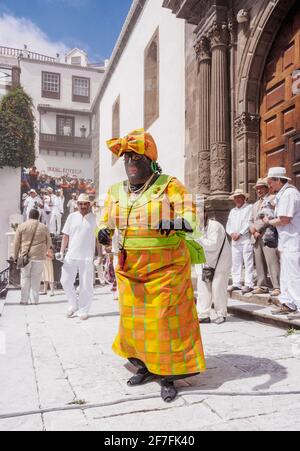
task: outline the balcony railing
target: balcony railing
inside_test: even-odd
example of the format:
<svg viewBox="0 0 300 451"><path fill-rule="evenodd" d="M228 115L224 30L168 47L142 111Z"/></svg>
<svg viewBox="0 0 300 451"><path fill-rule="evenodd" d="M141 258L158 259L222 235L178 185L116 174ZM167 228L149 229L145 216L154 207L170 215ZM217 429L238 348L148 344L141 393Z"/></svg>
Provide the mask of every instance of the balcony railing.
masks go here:
<svg viewBox="0 0 300 451"><path fill-rule="evenodd" d="M22 57L38 61L47 62L53 63L57 61L57 59L41 54L33 52L31 52L25 49L26 50L17 49L8 47L0 46L0 55L8 56L17 58Z"/></svg>
<svg viewBox="0 0 300 451"><path fill-rule="evenodd" d="M40 150L56 151L76 153L81 153L92 154L92 142L91 138L83 138L79 137L63 136L51 134L47 134L41 133L40 136Z"/></svg>

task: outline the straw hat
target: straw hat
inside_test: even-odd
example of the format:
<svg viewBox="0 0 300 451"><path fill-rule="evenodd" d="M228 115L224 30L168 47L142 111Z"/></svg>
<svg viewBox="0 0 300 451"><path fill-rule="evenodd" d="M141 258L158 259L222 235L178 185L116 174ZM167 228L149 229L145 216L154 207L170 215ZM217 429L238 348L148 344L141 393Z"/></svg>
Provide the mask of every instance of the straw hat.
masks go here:
<svg viewBox="0 0 300 451"><path fill-rule="evenodd" d="M229 198L229 200L234 200L236 197L241 196L245 197L246 201L247 200L251 197L250 196L249 194L244 192L242 189L236 189L234 193Z"/></svg>
<svg viewBox="0 0 300 451"><path fill-rule="evenodd" d="M267 179L259 178L255 186L254 185L254 189L258 188L259 187L265 187L269 188L268 180Z"/></svg>
<svg viewBox="0 0 300 451"><path fill-rule="evenodd" d="M293 180L287 176L287 172L286 168L282 167L273 167L275 168L270 168L268 174L267 179L274 178L281 179L285 179L289 181Z"/></svg>
<svg viewBox="0 0 300 451"><path fill-rule="evenodd" d="M79 203L88 203L92 204L92 202L90 200L89 195L85 194L80 194L77 201Z"/></svg>

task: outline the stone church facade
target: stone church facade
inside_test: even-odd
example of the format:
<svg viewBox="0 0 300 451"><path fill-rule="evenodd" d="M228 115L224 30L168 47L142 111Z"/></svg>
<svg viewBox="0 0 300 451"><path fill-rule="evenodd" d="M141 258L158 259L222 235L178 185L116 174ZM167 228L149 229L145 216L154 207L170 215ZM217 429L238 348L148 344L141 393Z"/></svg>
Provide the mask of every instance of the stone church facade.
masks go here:
<svg viewBox="0 0 300 451"><path fill-rule="evenodd" d="M266 176L268 167L285 165L295 184L300 188L300 97L295 78L300 67L300 6L298 0L165 0L163 6L170 9L179 18L186 20L186 160L185 172L186 183L193 192L206 195L210 206L218 218L224 221L231 206L227 196L236 188L242 188L254 197L254 186L258 176Z"/></svg>

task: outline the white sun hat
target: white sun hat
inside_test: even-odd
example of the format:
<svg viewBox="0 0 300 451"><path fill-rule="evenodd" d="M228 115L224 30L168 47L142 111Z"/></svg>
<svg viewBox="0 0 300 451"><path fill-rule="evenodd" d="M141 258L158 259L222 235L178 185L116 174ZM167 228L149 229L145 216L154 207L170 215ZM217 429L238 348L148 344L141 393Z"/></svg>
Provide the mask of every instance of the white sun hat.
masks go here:
<svg viewBox="0 0 300 451"><path fill-rule="evenodd" d="M89 195L85 194L80 194L77 201L79 203L86 203L90 202L88 203L92 204L91 199L90 201Z"/></svg>
<svg viewBox="0 0 300 451"><path fill-rule="evenodd" d="M280 179L285 179L291 181L292 179L287 176L287 172L286 168L282 167L273 167L275 168L270 168L268 174L267 179L275 178Z"/></svg>
<svg viewBox="0 0 300 451"><path fill-rule="evenodd" d="M229 200L233 200L237 197L241 196L245 197L246 201L247 200L250 198L250 194L243 192L245 191L241 189L237 189L232 195L233 196L230 196Z"/></svg>

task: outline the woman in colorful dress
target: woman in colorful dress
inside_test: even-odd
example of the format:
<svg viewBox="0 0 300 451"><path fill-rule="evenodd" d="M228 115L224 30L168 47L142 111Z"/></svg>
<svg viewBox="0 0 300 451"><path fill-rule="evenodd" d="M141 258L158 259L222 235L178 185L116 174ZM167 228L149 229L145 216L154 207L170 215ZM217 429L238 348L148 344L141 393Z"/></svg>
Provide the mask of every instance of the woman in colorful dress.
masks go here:
<svg viewBox="0 0 300 451"><path fill-rule="evenodd" d="M129 360L137 369L137 374L128 381L128 385L137 386L156 379L161 381L161 397L166 402L171 402L177 397L177 391L174 382L200 373L205 370L205 361L191 277L191 257L184 238L196 228L196 210L188 191L176 178L162 174L157 162L158 156L157 148L152 136L142 129L133 132L123 139L111 139L106 145L118 158L123 156L128 180L111 187L107 197L98 235L99 242L103 245L110 245L114 232L118 229L121 237L119 261L116 271L119 293L120 315L119 333L112 347L116 354Z"/></svg>

